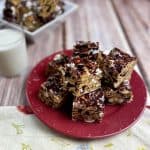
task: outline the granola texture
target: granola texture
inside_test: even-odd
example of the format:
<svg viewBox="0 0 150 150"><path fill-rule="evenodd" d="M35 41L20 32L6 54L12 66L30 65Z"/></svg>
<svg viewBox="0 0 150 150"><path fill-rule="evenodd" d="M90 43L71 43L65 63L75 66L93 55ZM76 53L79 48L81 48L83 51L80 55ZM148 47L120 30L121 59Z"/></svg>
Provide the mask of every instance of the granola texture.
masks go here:
<svg viewBox="0 0 150 150"><path fill-rule="evenodd" d="M101 83L100 80L102 76L100 75L102 75L101 70L99 74L97 72L99 71L97 67L97 71L96 69L95 72L90 72L90 71L84 64L80 63L78 64L72 63L72 66L74 66L69 68L71 69L68 69L68 75L71 75L69 76L68 77L68 85L69 89L75 96L79 96L90 92L91 91L93 91L101 87Z"/></svg>
<svg viewBox="0 0 150 150"><path fill-rule="evenodd" d="M102 78L102 71L99 66L98 59L100 50L99 49L99 44L97 41L96 43L88 41L89 42L80 41L79 42L78 41L74 47L73 54L73 55L71 58L71 63L69 71L70 76L69 80L69 84L68 84L70 91L72 91L75 96L80 96L82 95L98 89L101 87L101 83L100 79Z"/></svg>
<svg viewBox="0 0 150 150"><path fill-rule="evenodd" d="M81 121L89 123L96 122L100 122L104 115L104 109L105 105L109 104L114 105L119 105L131 102L133 100L133 96L132 89L130 84L130 80L133 69L137 61L136 58L131 56L117 48L112 49L109 54L105 54L100 48L98 42L83 41L79 41L74 45L72 57L69 57L63 54L57 54L54 58L48 65L46 71L47 81L41 84L39 92L39 97L41 101L50 106L54 108L62 108L69 110L69 114L71 114L73 121ZM69 104L68 108L64 105ZM67 96L71 94L71 98Z"/></svg>
<svg viewBox="0 0 150 150"><path fill-rule="evenodd" d="M94 122L98 122L101 121L101 120L104 115L104 95L102 90L101 89L97 89L99 90L96 90L92 92L85 94L79 97L75 97L74 102L73 100L72 116L72 120L75 121L79 120L82 121L90 123Z"/></svg>
<svg viewBox="0 0 150 150"><path fill-rule="evenodd" d="M52 75L58 72L63 76L61 77L64 77L66 73L67 68L67 64L68 64L70 60L69 61L69 57L62 54L59 54L55 56L53 60L53 61L48 64L48 69L47 67L46 74L47 76Z"/></svg>
<svg viewBox="0 0 150 150"><path fill-rule="evenodd" d="M133 99L133 95L129 80L125 80L118 88L114 88L109 86L105 86L103 89L105 97L107 103L115 105L113 104L116 104L128 103L131 102Z"/></svg>
<svg viewBox="0 0 150 150"><path fill-rule="evenodd" d="M105 57L107 58L105 58L103 67L104 75L109 78L109 79L112 83L114 87L115 88L119 87L121 83L125 80L130 80L132 72L133 72L133 69L137 61L135 57L132 57L126 53L117 48L114 48L109 54L109 55Z"/></svg>
<svg viewBox="0 0 150 150"><path fill-rule="evenodd" d="M66 89L63 83L63 79L62 81L61 77L59 73L57 74L53 74L53 76L49 76L49 78L43 83L41 85L39 93L39 97L43 103L44 102L47 106L48 105L54 108L59 108L65 103L66 93L67 95L66 90Z"/></svg>

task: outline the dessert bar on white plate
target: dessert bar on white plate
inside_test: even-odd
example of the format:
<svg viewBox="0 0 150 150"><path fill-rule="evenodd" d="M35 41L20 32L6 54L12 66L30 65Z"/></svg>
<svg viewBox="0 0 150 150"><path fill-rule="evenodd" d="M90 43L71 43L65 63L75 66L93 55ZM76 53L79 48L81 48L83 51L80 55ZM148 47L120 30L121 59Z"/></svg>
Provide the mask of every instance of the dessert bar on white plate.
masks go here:
<svg viewBox="0 0 150 150"><path fill-rule="evenodd" d="M32 32L28 31L29 30L24 29L24 33L25 32L27 36L32 37L36 36L37 34L41 32L47 28L52 26L59 22L62 22L65 18L67 16L77 9L78 7L78 5L74 3L69 1L63 0L64 4L65 4L64 9L64 13L58 16L54 19L45 24L39 28ZM20 28L19 26L9 22L3 19L3 9L5 6L5 0L0 0L0 24L2 23L6 25L19 30Z"/></svg>

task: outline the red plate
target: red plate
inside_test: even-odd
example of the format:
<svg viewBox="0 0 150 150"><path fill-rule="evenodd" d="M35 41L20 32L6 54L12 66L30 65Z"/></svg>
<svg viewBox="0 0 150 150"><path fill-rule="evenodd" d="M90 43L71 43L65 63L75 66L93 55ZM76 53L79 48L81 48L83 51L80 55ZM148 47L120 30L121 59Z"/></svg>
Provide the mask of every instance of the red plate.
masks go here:
<svg viewBox="0 0 150 150"><path fill-rule="evenodd" d="M134 96L134 100L130 103L119 106L106 106L105 109L105 115L101 123L92 123L92 124L80 122L73 122L66 114L61 112L62 111L52 109L48 107L39 100L38 95L39 88L41 83L46 80L44 73L47 66L48 62L52 61L54 56L61 52L57 52L41 61L32 71L27 80L26 89L26 93L28 101L29 102L32 109L36 116L49 127L58 131L68 136L79 138L93 139L98 138L102 138L114 135L119 133L125 130L133 125L137 120L142 113L144 109L146 101L146 89L144 83L138 74L134 71L132 75L131 82L132 87ZM73 53L69 50L65 50L64 53L69 56Z"/></svg>

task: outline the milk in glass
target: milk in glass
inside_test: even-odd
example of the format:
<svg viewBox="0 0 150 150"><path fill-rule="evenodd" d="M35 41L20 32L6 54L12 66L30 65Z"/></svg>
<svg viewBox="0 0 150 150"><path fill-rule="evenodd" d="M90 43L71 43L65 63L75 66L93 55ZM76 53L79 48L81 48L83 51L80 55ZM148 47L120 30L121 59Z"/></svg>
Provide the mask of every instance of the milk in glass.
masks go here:
<svg viewBox="0 0 150 150"><path fill-rule="evenodd" d="M24 36L22 32L13 30L14 29L0 29L0 75L11 76L17 75L23 72L24 70L27 66L27 57L26 44Z"/></svg>

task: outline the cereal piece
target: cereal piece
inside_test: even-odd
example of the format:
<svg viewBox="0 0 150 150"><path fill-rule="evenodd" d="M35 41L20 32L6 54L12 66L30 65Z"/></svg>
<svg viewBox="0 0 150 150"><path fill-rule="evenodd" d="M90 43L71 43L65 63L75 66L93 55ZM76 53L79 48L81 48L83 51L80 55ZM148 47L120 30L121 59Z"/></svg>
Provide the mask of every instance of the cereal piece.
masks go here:
<svg viewBox="0 0 150 150"><path fill-rule="evenodd" d="M114 87L115 88L119 87L120 84L125 80L130 80L132 72L133 72L133 68L135 65L137 61L135 57L132 57L127 54L116 48L114 48L106 58L105 58L103 67L104 75L111 80L112 83Z"/></svg>
<svg viewBox="0 0 150 150"><path fill-rule="evenodd" d="M79 97L76 97L73 102L72 115L72 120L75 121L79 120L82 121L90 123L94 122L98 122L101 121L102 118L104 114L104 97L103 93L101 89L98 89L98 90L88 93Z"/></svg>

